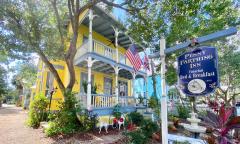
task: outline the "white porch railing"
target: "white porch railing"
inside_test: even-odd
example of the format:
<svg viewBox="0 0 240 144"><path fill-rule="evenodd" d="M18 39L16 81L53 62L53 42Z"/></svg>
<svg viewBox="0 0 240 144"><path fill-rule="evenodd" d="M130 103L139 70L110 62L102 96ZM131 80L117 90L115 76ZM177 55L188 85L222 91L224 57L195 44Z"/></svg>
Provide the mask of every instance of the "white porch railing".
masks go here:
<svg viewBox="0 0 240 144"><path fill-rule="evenodd" d="M95 40L93 40L93 52L94 52L96 53L104 56L114 60L116 59L116 50L111 48L112 47L107 46L104 44Z"/></svg>
<svg viewBox="0 0 240 144"><path fill-rule="evenodd" d="M92 94L92 106L95 108L111 107L113 107L116 103L116 97L113 95L96 94L95 94Z"/></svg>
<svg viewBox="0 0 240 144"><path fill-rule="evenodd" d="M116 96L114 95L97 94L92 94L92 100L91 104L93 108L101 108L114 107L116 104ZM123 106L121 107L128 106L135 106L136 104L136 99L134 97L130 96L120 96L119 99L119 105ZM80 100L81 104L83 107L87 107L87 95L85 94L78 94L77 97L78 100Z"/></svg>
<svg viewBox="0 0 240 144"><path fill-rule="evenodd" d="M120 96L119 99L119 104L122 106L136 106L136 98L135 98L132 96Z"/></svg>
<svg viewBox="0 0 240 144"><path fill-rule="evenodd" d="M112 60L116 61L116 50L98 41L94 40L93 41L93 50L92 52L96 53L105 57L112 59ZM89 43L87 42L83 44L83 45L79 47L75 56L75 60L76 59L83 55L87 53L89 48ZM130 63L127 63L127 59L125 55L119 52L119 62L123 64L126 64L131 66Z"/></svg>

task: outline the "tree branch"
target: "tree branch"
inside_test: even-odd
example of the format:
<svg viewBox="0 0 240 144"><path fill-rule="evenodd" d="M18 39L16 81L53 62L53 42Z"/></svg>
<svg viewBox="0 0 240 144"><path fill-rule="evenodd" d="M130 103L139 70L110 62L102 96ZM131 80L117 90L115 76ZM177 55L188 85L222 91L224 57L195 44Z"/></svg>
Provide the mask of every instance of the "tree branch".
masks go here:
<svg viewBox="0 0 240 144"><path fill-rule="evenodd" d="M53 7L57 22L57 25L60 36L61 42L61 47L64 48L64 38L62 29L62 25L58 10L56 4L56 0L52 0L51 3Z"/></svg>
<svg viewBox="0 0 240 144"><path fill-rule="evenodd" d="M57 71L54 67L52 63L50 63L50 62L45 55L41 50L38 50L37 52L41 59L51 72L56 80L60 89L63 95L65 91L65 87L63 83L62 82L61 78L59 76Z"/></svg>
<svg viewBox="0 0 240 144"><path fill-rule="evenodd" d="M71 4L71 0L68 0L68 4L69 14L70 22L71 20L72 29L74 32L74 26L73 13Z"/></svg>
<svg viewBox="0 0 240 144"><path fill-rule="evenodd" d="M103 0L101 1L109 6L111 6L122 9L130 13L137 12L138 12L143 9L146 9L147 7L148 6L141 7L143 8L131 7L131 9L123 7L126 5L130 5L132 1L133 0L127 0L124 2L120 4L119 4L112 2L111 2L107 0Z"/></svg>

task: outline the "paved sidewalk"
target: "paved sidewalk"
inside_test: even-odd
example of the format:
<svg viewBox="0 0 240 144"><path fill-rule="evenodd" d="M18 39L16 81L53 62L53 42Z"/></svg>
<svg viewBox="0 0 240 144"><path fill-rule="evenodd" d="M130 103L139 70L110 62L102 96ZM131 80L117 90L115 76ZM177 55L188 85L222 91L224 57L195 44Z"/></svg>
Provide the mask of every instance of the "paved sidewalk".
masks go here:
<svg viewBox="0 0 240 144"><path fill-rule="evenodd" d="M22 109L22 108L15 107L14 105L3 105L3 107L0 107L0 144L49 144L54 142L54 140L45 136L41 131L41 129L36 129L28 128L25 124L25 122L27 118L27 112L23 110Z"/></svg>

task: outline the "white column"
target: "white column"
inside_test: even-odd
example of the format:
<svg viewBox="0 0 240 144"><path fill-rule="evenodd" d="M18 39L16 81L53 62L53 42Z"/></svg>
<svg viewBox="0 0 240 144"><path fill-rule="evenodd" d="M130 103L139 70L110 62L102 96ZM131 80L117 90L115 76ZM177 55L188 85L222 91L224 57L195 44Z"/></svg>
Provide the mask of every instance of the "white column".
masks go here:
<svg viewBox="0 0 240 144"><path fill-rule="evenodd" d="M136 105L137 103L137 99L135 97L135 91L134 87L136 74L135 72L132 72L133 79L132 80L132 97L134 98L135 102Z"/></svg>
<svg viewBox="0 0 240 144"><path fill-rule="evenodd" d="M93 17L93 12L91 8L89 11L89 47L88 51L91 52L92 52L93 48L93 44L92 31L92 25L93 19L94 15Z"/></svg>
<svg viewBox="0 0 240 144"><path fill-rule="evenodd" d="M114 69L115 69L115 90L116 100L116 104L120 103L119 102L119 94L118 83L118 79L119 67L116 66Z"/></svg>
<svg viewBox="0 0 240 144"><path fill-rule="evenodd" d="M136 74L135 72L132 72L133 79L132 80L132 95L134 98L135 94L134 86Z"/></svg>
<svg viewBox="0 0 240 144"><path fill-rule="evenodd" d="M87 93L87 108L90 109L91 109L91 103L92 99L91 92L91 72L92 62L92 58L90 57L89 56L87 60L88 70L88 78ZM90 8L89 13L89 42L88 40L89 44L89 48L88 51L91 52L92 52L93 48L92 30L93 13L93 12Z"/></svg>
<svg viewBox="0 0 240 144"><path fill-rule="evenodd" d="M160 50L161 66L161 77L162 81L161 82L162 87L161 91L162 89L161 106L161 116L162 126L161 124L162 130L162 144L168 144L168 128L167 111L167 101L166 90L165 73L165 65L166 67L165 58L165 45L166 47L165 43L165 39L162 37L161 36L160 43Z"/></svg>
<svg viewBox="0 0 240 144"><path fill-rule="evenodd" d="M146 100L146 105L148 106L147 100L149 99L148 96L148 78L146 74L144 77L146 90L145 92Z"/></svg>
<svg viewBox="0 0 240 144"><path fill-rule="evenodd" d="M115 30L114 28L115 34L115 39L116 53L116 62L119 63L119 56L118 43L118 38L119 32L117 28Z"/></svg>
<svg viewBox="0 0 240 144"><path fill-rule="evenodd" d="M90 109L91 109L91 103L92 99L91 92L91 72L92 62L92 58L90 57L89 56L87 61L88 63L88 78L87 93L87 108Z"/></svg>

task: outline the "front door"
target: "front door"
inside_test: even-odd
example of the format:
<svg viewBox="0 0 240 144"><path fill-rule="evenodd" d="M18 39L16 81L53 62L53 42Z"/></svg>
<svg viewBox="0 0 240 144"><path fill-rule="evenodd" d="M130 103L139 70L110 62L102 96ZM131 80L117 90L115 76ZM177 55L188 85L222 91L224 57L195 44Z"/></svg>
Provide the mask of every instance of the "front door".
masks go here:
<svg viewBox="0 0 240 144"><path fill-rule="evenodd" d="M119 96L128 96L128 83L124 81L120 81L118 82L119 88Z"/></svg>
<svg viewBox="0 0 240 144"><path fill-rule="evenodd" d="M108 78L104 78L104 94L111 95L112 95L112 79Z"/></svg>

